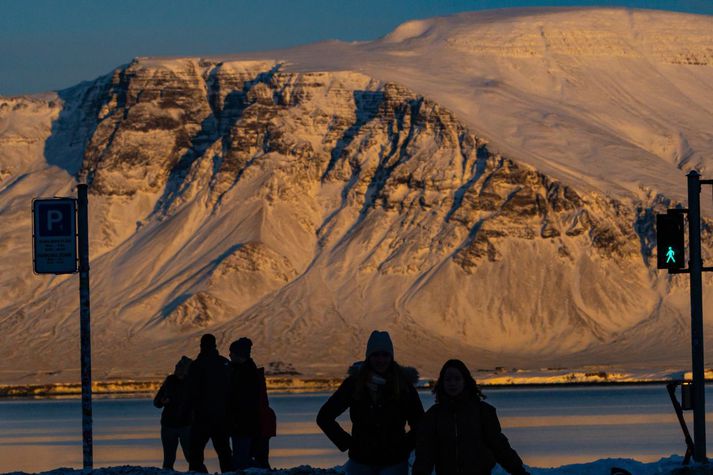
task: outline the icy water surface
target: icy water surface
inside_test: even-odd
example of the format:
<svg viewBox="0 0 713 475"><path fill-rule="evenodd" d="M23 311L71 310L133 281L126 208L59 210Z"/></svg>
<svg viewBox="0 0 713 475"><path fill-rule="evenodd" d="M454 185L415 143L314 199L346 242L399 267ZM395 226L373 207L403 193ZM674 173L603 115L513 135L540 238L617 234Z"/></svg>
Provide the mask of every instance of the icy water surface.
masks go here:
<svg viewBox="0 0 713 475"><path fill-rule="evenodd" d="M643 461L654 461L672 454L683 454L685 450L683 437L664 385L658 386L527 388L485 390L487 401L496 406L506 435L528 465L543 467L590 461L610 457L634 458ZM79 399L38 399L0 400L0 472L17 471L43 471L59 467L81 467L81 413ZM160 410L154 408L150 398L102 398L94 400L94 446L95 466L130 465L161 466L162 455L159 433ZM271 461L277 468L305 464L327 468L345 462L345 455L337 451L314 423L317 411L329 394L315 394L271 394L270 401L278 416L278 437L272 439ZM216 455L209 446L206 452L208 469L218 471ZM425 409L432 405L432 394L421 393ZM179 450L176 470L187 469ZM713 414L707 413L708 433L713 429ZM713 386L706 389L707 401L713 401ZM687 412L689 427L692 431L691 415Z"/></svg>

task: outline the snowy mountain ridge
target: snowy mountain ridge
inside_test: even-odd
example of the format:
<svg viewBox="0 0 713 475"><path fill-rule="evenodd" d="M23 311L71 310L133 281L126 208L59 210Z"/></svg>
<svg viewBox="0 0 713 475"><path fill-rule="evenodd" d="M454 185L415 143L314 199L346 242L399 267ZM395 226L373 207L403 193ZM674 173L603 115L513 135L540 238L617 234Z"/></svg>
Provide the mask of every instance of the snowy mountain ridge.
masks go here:
<svg viewBox="0 0 713 475"><path fill-rule="evenodd" d="M2 382L63 381L77 373L77 276L32 276L29 203L36 196L70 195L80 175L90 182L93 331L96 373L101 378L152 377L164 373L181 353L194 354L200 333L213 331L223 347L241 335L252 337L257 361L290 363L305 375L339 375L360 355L371 328L389 329L395 340L398 358L432 375L446 357L461 356L475 369L508 366L532 368L614 365L648 369L685 367L687 356L687 285L683 277L669 277L655 270L653 215L680 203L684 172L694 166L706 171L713 103L710 92L699 97L695 108L662 98L657 106L642 105L654 88L634 84L628 75L656 63L676 94L691 95L713 81L703 27L711 18L630 10L626 42L614 10L564 10L487 12L406 23L381 40L358 44L324 43L252 58L140 58L108 75L51 96L0 99L0 214L3 218L0 277L3 298L0 326L13 344L0 348ZM687 21L689 38L675 48L654 41L649 49L631 47L652 37L647 18ZM653 153L659 128L677 130L685 151ZM589 87L623 76L606 109ZM711 225L707 221L704 236L707 257L713 249ZM524 79L529 73L549 69L550 80ZM452 67L456 58L471 61L456 75ZM602 146L611 155L592 163ZM542 44L527 32L540 27Z"/></svg>

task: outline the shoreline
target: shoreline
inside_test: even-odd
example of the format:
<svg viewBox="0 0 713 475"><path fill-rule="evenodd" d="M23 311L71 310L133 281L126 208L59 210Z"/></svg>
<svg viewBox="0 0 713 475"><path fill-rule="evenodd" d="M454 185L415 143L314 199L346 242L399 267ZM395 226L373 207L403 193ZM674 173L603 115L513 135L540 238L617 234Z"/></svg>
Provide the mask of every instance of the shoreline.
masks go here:
<svg viewBox="0 0 713 475"><path fill-rule="evenodd" d="M647 386L665 385L677 379L610 380L596 381L520 381L513 377L510 382L482 382L478 385L484 389L525 389L578 387ZM81 383L52 383L49 384L0 385L0 400L22 398L52 398L59 397L72 399L81 397ZM340 378L313 378L307 379L293 378L267 377L268 392L274 394L312 394L336 390L344 379ZM128 381L97 381L92 383L92 396L134 396L156 394L163 381ZM430 391L434 384L435 380L421 380L417 387L419 391ZM706 384L713 384L713 379L706 379Z"/></svg>
<svg viewBox="0 0 713 475"><path fill-rule="evenodd" d="M10 398L59 397L79 397L81 393L81 383L49 383L47 384L30 384L0 385L0 400ZM305 393L314 393L336 389L343 380L332 378L316 378L312 379L286 378L281 377L275 378L267 377L268 392ZM146 381L127 380L123 381L92 381L92 395L133 395L156 394L164 380L150 380Z"/></svg>

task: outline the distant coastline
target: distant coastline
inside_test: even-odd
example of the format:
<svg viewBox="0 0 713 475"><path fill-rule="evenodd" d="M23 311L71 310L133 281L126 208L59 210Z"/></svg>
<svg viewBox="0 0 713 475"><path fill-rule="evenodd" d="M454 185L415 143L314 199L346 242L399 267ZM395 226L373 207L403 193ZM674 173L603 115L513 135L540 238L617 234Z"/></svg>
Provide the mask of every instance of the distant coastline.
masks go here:
<svg viewBox="0 0 713 475"><path fill-rule="evenodd" d="M69 397L81 395L81 383L51 383L44 384L0 385L0 398L29 397ZM267 380L269 392L291 392L298 393L326 391L337 388L342 379L326 378L300 378L268 377ZM151 394L156 393L162 384L162 380L141 381L131 380L123 381L96 381L92 383L92 394L97 395L128 395Z"/></svg>
<svg viewBox="0 0 713 475"><path fill-rule="evenodd" d="M584 378L577 378L569 376L561 378L547 378L546 382L537 378L521 378L512 376L505 378L486 379L478 384L485 389L518 388L575 387L590 386L623 386L646 385L664 385L676 379L628 379ZM79 397L81 393L81 383L54 383L46 384L0 385L0 399L11 398L52 398L57 397L68 398ZM269 393L293 393L298 394L334 391L343 382L341 378L268 377L267 382ZM125 381L95 381L92 385L92 393L96 396L131 396L155 394L163 381L141 381L127 380ZM431 379L422 379L418 385L418 390L430 390L435 382ZM707 383L713 382L713 378L706 378Z"/></svg>

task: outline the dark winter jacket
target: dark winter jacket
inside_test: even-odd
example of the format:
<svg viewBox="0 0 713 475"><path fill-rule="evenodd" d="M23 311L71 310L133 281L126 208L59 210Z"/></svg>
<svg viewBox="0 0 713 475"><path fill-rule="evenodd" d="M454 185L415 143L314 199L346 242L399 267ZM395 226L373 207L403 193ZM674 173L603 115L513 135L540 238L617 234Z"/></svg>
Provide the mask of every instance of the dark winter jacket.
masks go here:
<svg viewBox="0 0 713 475"><path fill-rule="evenodd" d="M404 378L404 391L401 391L398 398L385 396L376 403L369 393L359 394L356 385L358 377L353 368L350 375L320 409L317 419L317 424L334 444L342 451L349 450L349 458L356 462L368 465L393 465L407 460L415 442L415 431L419 422L423 415L423 407L414 385L416 381L409 379L408 371L417 378L417 373L412 369L402 369L399 377ZM348 433L336 422L336 418L343 413L348 408L352 424L352 434ZM410 431L405 430L406 423L409 423Z"/></svg>
<svg viewBox="0 0 713 475"><path fill-rule="evenodd" d="M188 401L193 413L195 423L211 425L225 425L228 421L228 403L231 373L230 362L219 354L215 348L210 350L202 350L198 356L191 365L186 378L186 383L188 391Z"/></svg>
<svg viewBox="0 0 713 475"><path fill-rule="evenodd" d="M258 368L259 396L259 437L265 438L276 437L276 415L273 409L269 405L266 383L264 372L264 368Z"/></svg>
<svg viewBox="0 0 713 475"><path fill-rule="evenodd" d="M247 359L244 363L231 362L231 385L229 410L230 412L231 434L239 436L248 436L253 437L259 435L259 376L257 367L252 359Z"/></svg>
<svg viewBox="0 0 713 475"><path fill-rule="evenodd" d="M413 469L413 475L430 475L434 467L437 475L489 475L496 462L511 474L526 475L522 460L511 447L506 437L502 434L500 424L494 407L475 398L469 398L435 404L428 410L420 425L416 449L416 457Z"/></svg>
<svg viewBox="0 0 713 475"><path fill-rule="evenodd" d="M163 408L161 419L161 425L174 428L189 426L191 422L191 412L187 402L187 389L185 381L174 375L169 375L165 380L155 397L153 403L156 408ZM165 398L169 400L165 404L162 402Z"/></svg>

